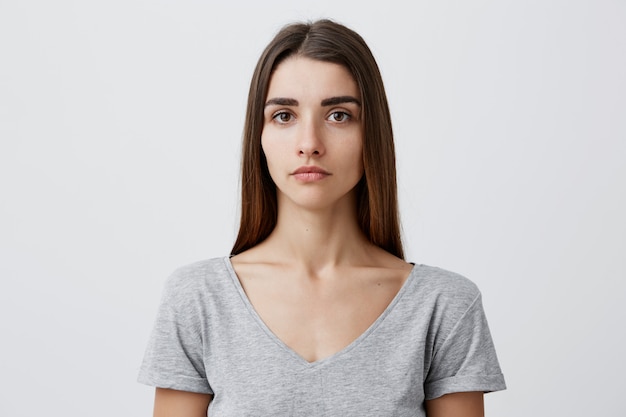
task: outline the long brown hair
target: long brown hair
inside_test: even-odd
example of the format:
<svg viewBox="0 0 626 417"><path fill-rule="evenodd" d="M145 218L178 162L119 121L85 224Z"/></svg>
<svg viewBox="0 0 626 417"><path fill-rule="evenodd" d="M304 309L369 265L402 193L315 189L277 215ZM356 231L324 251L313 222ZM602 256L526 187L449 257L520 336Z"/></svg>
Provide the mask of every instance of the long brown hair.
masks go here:
<svg viewBox="0 0 626 417"><path fill-rule="evenodd" d="M361 95L364 130L363 156L364 176L356 186L357 204L357 217L361 230L372 243L398 257L403 258L398 211L395 156L391 119L383 83L378 66L369 48L361 36L349 28L329 20L321 20L311 23L296 23L285 26L266 47L257 64L250 84L243 138L241 190L241 216L239 232L231 253L235 255L255 246L267 238L276 225L278 210L275 184L270 176L261 146L261 135L263 128L263 112L270 80L275 68L286 58L295 55L317 60L339 64L348 69L356 81Z"/></svg>

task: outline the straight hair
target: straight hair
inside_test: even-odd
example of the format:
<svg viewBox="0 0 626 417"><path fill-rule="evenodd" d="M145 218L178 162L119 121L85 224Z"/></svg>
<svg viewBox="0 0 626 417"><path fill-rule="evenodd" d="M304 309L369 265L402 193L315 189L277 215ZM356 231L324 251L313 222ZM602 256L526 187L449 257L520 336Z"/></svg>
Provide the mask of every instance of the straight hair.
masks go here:
<svg viewBox="0 0 626 417"><path fill-rule="evenodd" d="M278 212L276 187L269 173L266 159L261 146L261 136L264 124L263 113L271 76L279 64L289 57L296 56L342 65L352 74L361 94L362 108L362 121L364 129L363 154L364 175L356 186L357 220L362 231L371 243L402 259L404 255L401 240L398 207L395 155L391 117L381 75L377 64L368 46L359 34L344 26L330 20L325 19L307 23L293 23L282 28L264 50L254 70L249 91L243 137L241 185L241 214L239 231L230 255L235 255L253 247L266 239L276 226Z"/></svg>

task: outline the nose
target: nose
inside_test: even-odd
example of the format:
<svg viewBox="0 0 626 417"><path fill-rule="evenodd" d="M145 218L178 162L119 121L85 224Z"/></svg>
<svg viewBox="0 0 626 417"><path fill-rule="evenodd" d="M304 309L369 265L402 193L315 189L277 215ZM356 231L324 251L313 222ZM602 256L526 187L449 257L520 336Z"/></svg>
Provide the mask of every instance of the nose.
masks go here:
<svg viewBox="0 0 626 417"><path fill-rule="evenodd" d="M323 127L320 126L312 120L301 121L298 134L297 149L299 155L307 157L316 156L321 156L326 152L323 143Z"/></svg>

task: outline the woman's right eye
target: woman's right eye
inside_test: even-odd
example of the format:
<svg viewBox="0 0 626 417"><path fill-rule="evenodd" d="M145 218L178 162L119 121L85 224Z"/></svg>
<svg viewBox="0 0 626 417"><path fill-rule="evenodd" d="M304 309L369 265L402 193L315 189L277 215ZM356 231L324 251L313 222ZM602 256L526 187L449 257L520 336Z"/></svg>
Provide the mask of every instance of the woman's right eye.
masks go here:
<svg viewBox="0 0 626 417"><path fill-rule="evenodd" d="M284 124L289 122L292 120L292 116L290 113L286 112L277 112L273 117L273 119L279 123Z"/></svg>

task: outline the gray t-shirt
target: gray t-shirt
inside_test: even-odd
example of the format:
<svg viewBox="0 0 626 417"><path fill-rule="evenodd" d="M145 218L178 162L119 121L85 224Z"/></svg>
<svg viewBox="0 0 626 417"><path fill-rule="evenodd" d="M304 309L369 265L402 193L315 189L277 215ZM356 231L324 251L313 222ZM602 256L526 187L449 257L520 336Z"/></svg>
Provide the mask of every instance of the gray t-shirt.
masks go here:
<svg viewBox="0 0 626 417"><path fill-rule="evenodd" d="M349 417L377 416L410 417L425 416L423 401L454 392L473 391L487 392L506 389L482 306L480 292L472 282L461 276L441 269L416 264L400 291L381 315L363 334L339 352L322 360L309 363L288 347L270 331L255 311L236 276L229 257L202 261L180 268L167 280L157 318L138 378L139 382L153 386L214 395L207 415L216 417L267 416L333 416Z"/></svg>

